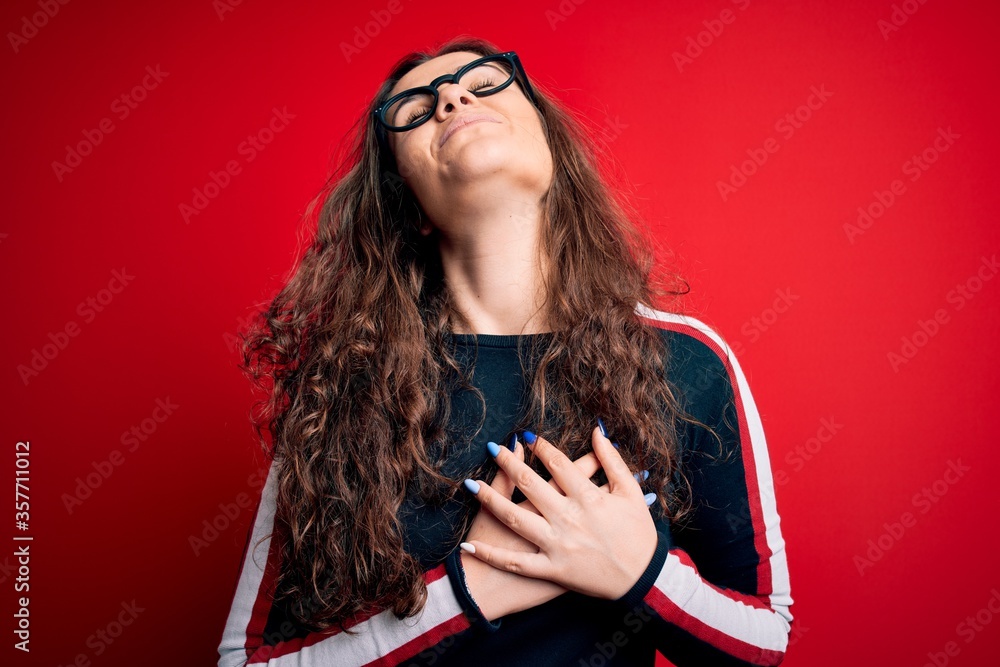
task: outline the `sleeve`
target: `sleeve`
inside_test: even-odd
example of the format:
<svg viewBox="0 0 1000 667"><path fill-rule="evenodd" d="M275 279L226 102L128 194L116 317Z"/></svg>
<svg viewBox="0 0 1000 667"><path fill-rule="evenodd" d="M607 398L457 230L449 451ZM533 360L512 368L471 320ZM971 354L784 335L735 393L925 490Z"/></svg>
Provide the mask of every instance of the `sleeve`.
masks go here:
<svg viewBox="0 0 1000 667"><path fill-rule="evenodd" d="M388 667L410 659L425 651L429 657L447 647L463 643L476 631L494 632L499 628L500 621L488 622L467 589L457 547L442 564L425 571L427 598L425 606L415 617L397 619L390 610L351 619L344 625L357 634L344 633L335 628L320 632L309 632L292 622L274 603L275 584L281 565L277 539L272 543L270 535L274 526L277 463L272 462L244 549L234 596L218 649L218 667L265 665L292 666Z"/></svg>
<svg viewBox="0 0 1000 667"><path fill-rule="evenodd" d="M673 532L665 520L657 520L658 543L650 564L633 587L618 601L645 621L642 631L648 633L660 653L678 667L698 665L778 665L783 661L792 627L790 583L764 431L746 380L732 350L712 329L692 318L673 316L677 320L657 325L687 337L681 375L687 410L716 431L721 443L701 428L686 429L685 469L692 485L693 519ZM700 456L711 451L712 457Z"/></svg>

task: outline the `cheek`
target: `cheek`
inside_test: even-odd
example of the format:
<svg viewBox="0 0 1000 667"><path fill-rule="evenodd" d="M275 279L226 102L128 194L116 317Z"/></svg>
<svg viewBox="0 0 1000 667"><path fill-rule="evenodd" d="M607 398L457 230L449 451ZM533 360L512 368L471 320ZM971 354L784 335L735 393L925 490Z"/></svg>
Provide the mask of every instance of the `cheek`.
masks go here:
<svg viewBox="0 0 1000 667"><path fill-rule="evenodd" d="M539 117L534 112L529 112L530 115L524 117L520 123L523 131L520 133L526 149L540 156L551 154L544 128Z"/></svg>
<svg viewBox="0 0 1000 667"><path fill-rule="evenodd" d="M546 144L545 132L541 120L534 106L529 104L525 99L526 105L517 105L517 107L509 110L508 115L522 130L521 134L531 142Z"/></svg>
<svg viewBox="0 0 1000 667"><path fill-rule="evenodd" d="M405 146L399 146L396 155L396 162L399 173L401 177L408 181L412 180L412 176L419 173L419 168L418 164L415 160L415 156L408 151Z"/></svg>
<svg viewBox="0 0 1000 667"><path fill-rule="evenodd" d="M396 161L401 175L405 178L420 175L429 159L426 148L427 139L414 135L397 142L395 151Z"/></svg>
<svg viewBox="0 0 1000 667"><path fill-rule="evenodd" d="M426 154L412 148L408 149L401 146L400 152L397 156L397 167L400 177L404 180L407 187L418 200L422 200L426 193L428 187L433 187L430 181L433 171Z"/></svg>
<svg viewBox="0 0 1000 667"><path fill-rule="evenodd" d="M534 133L538 140L544 144L547 144L547 139L544 125L542 120L537 111L532 106L531 115L531 126L533 129Z"/></svg>

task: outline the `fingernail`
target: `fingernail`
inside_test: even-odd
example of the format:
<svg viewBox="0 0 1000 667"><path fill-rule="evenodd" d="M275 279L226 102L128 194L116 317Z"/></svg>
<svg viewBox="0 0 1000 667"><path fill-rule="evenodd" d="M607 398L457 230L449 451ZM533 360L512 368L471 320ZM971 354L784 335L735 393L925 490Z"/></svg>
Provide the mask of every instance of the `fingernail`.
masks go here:
<svg viewBox="0 0 1000 667"><path fill-rule="evenodd" d="M474 494L478 494L480 487L479 483L471 479L465 479L463 483L467 490Z"/></svg>
<svg viewBox="0 0 1000 667"><path fill-rule="evenodd" d="M608 434L605 426L601 418L599 417L598 416L597 422L603 436L606 438L608 437Z"/></svg>
<svg viewBox="0 0 1000 667"><path fill-rule="evenodd" d="M500 449L496 442L489 441L486 446L488 451L491 456L496 457L499 453Z"/></svg>
<svg viewBox="0 0 1000 667"><path fill-rule="evenodd" d="M644 497L645 502L648 507L656 500L656 493L647 493Z"/></svg>
<svg viewBox="0 0 1000 667"><path fill-rule="evenodd" d="M512 453L516 448L517 439L516 433L511 435L508 445L508 447Z"/></svg>
<svg viewBox="0 0 1000 667"><path fill-rule="evenodd" d="M476 552L475 546L469 543L463 542L458 546L464 551L471 554L475 554Z"/></svg>
<svg viewBox="0 0 1000 667"><path fill-rule="evenodd" d="M633 475L637 482L641 482L646 480L649 476L649 470L644 470L639 473L636 473Z"/></svg>
<svg viewBox="0 0 1000 667"><path fill-rule="evenodd" d="M529 446L535 444L537 437L533 432L529 431L523 431L522 436L525 441Z"/></svg>
<svg viewBox="0 0 1000 667"><path fill-rule="evenodd" d="M620 449L620 447L618 443L614 442L612 442L612 444L616 449Z"/></svg>

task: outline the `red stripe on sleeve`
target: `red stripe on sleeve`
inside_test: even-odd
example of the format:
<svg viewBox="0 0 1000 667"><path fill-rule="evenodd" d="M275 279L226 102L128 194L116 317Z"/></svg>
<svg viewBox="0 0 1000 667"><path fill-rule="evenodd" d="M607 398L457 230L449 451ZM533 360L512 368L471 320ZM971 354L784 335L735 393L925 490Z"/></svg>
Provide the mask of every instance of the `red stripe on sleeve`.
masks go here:
<svg viewBox="0 0 1000 667"><path fill-rule="evenodd" d="M646 597L648 604L663 618L672 620L678 626L692 635L737 658L756 665L777 665L782 663L784 652L765 649L746 643L704 623L686 613L658 589L654 587Z"/></svg>
<svg viewBox="0 0 1000 667"><path fill-rule="evenodd" d="M470 623L463 613L433 628L393 651L389 656L396 656L396 661L403 660L424 649L437 643L447 636L470 627ZM306 637L281 641L272 646L261 645L250 664L264 662L297 652L340 633L339 625L323 631L309 633ZM448 576L444 563L423 573L427 585ZM371 610L357 614L344 623L344 627L350 629L374 616L382 610ZM273 588L271 560L270 556L265 578ZM389 660L388 656L370 665L382 665L382 660ZM412 654L399 657L403 651L412 650ZM386 662L387 666L396 662ZM263 620L266 621L266 609ZM278 570L275 564L274 573ZM261 590L265 589L262 582Z"/></svg>
<svg viewBox="0 0 1000 667"><path fill-rule="evenodd" d="M369 663L364 667L393 667L404 660L412 657L422 651L435 645L447 637L471 627L464 614L460 614L431 629L375 661Z"/></svg>
<svg viewBox="0 0 1000 667"><path fill-rule="evenodd" d="M270 539L266 566L246 629L246 647L248 662L253 656L255 646L264 647L259 645L256 638L263 636L267 620L272 603L279 567L280 555L278 551L279 547L279 540ZM248 549L253 552L255 545L251 544Z"/></svg>
<svg viewBox="0 0 1000 667"><path fill-rule="evenodd" d="M758 591L762 594L770 594L773 589L770 558L772 554L766 540L766 528L764 523L752 443L748 428L743 400L735 370L726 352L711 338L697 328L680 323L660 321L640 316L641 320L652 326L691 336L708 346L721 360L727 372L734 394L734 400L738 414L743 465L745 481L748 493L748 503L756 550L759 556L759 564L757 568Z"/></svg>
<svg viewBox="0 0 1000 667"><path fill-rule="evenodd" d="M774 611L769 602L758 596L747 594L734 590L725 588L718 586L703 578L704 584L727 597L757 608ZM698 569L687 552L679 548L672 548L669 553L675 556L680 560L682 564L691 568L698 574Z"/></svg>

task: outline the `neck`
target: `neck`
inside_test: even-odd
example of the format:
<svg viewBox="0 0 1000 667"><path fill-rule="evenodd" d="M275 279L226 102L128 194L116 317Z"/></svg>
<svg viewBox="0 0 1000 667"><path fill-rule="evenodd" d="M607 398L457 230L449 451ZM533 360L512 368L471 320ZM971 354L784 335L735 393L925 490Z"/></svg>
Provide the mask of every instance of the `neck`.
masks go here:
<svg viewBox="0 0 1000 667"><path fill-rule="evenodd" d="M468 321L468 328L455 322L453 332L511 335L546 332L550 330L544 313L545 293L542 277L547 269L547 262L539 253L542 212L539 203L526 194L523 201L510 197L498 203L495 196L488 207L468 206L452 212L461 219L445 221L438 228L440 253L446 284L451 293L454 306Z"/></svg>

